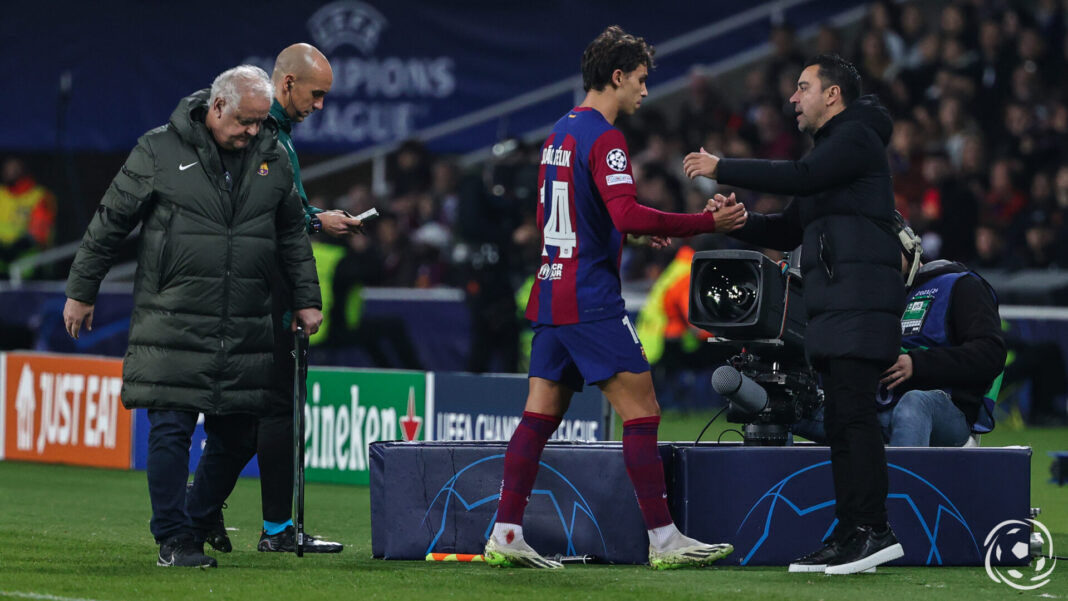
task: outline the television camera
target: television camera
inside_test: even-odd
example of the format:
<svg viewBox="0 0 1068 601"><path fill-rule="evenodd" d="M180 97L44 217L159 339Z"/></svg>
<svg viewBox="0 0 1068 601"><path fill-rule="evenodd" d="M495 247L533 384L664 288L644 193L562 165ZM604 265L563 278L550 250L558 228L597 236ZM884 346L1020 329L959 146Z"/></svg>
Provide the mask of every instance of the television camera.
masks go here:
<svg viewBox="0 0 1068 601"><path fill-rule="evenodd" d="M727 365L719 367L712 376L712 387L730 401L725 417L730 422L743 424L744 445L777 446L791 444L790 426L814 414L823 402L815 371L807 363L803 346L806 321L800 272L780 265L759 252L743 250L698 251L693 257L690 283L689 316L690 323L713 334L711 343L729 345L738 349Z"/></svg>

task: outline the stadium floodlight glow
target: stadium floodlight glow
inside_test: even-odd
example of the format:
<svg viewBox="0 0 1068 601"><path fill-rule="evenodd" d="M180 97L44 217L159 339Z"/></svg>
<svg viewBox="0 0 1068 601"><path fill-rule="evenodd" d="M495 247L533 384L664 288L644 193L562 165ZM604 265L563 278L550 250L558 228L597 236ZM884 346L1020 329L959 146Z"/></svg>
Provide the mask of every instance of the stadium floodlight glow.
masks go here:
<svg viewBox="0 0 1068 601"><path fill-rule="evenodd" d="M794 271L784 274L780 266L759 252L744 250L716 250L695 253L692 263L690 289L689 322L722 338L767 342L778 341L795 351L802 348L806 320L801 295L800 275Z"/></svg>

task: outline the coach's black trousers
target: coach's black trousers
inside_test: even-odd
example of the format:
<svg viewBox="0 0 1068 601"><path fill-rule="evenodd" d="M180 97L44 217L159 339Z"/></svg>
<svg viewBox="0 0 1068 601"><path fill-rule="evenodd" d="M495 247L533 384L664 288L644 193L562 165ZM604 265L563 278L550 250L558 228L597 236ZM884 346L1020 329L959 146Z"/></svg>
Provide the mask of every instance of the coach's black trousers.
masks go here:
<svg viewBox="0 0 1068 601"><path fill-rule="evenodd" d="M880 376L885 366L873 362L853 359L832 359L819 366L825 394L825 426L831 453L831 463L836 503L836 516L839 521L837 532L846 533L860 525L881 526L887 522L886 501L888 490L888 471L881 429L877 418L875 397Z"/></svg>
<svg viewBox="0 0 1068 601"><path fill-rule="evenodd" d="M232 491L243 467L255 452L256 420L254 416L242 414L205 416L206 443L194 477L194 485L186 496L191 438L198 420L198 413L192 411L148 410L150 426L148 445L147 475L152 511L150 529L157 542L162 542L173 536L188 532L198 541L203 541L214 524L222 504Z"/></svg>

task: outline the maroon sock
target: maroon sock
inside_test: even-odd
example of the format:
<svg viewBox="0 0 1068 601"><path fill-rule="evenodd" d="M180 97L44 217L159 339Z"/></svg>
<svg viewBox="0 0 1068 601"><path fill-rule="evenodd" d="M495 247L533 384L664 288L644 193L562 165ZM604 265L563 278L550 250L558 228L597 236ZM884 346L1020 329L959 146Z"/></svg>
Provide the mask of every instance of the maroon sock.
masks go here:
<svg viewBox="0 0 1068 601"><path fill-rule="evenodd" d="M536 477L541 454L548 440L561 422L561 417L531 412L524 412L522 419L512 436L505 455L503 476L496 522L522 525L523 514Z"/></svg>
<svg viewBox="0 0 1068 601"><path fill-rule="evenodd" d="M647 529L653 529L671 524L673 520L667 504L665 476L661 459L657 446L657 433L660 420L659 415L624 421L623 426L623 452L626 469L634 487L640 509Z"/></svg>

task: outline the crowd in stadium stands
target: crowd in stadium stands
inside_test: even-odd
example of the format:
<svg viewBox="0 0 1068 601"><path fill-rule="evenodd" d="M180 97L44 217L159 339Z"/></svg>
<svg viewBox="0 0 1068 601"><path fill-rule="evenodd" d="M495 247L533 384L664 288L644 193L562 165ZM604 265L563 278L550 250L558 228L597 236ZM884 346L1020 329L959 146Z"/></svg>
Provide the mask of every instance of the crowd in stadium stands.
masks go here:
<svg viewBox="0 0 1068 601"><path fill-rule="evenodd" d="M826 25L811 38L800 41L787 23L773 29L770 55L755 68L746 68L742 86L730 85L695 68L686 91L621 121L635 166L640 201L663 210L697 212L717 189L710 179L692 183L682 173L682 156L701 147L723 156L792 159L804 155L812 141L795 129L793 108L787 104L805 59L818 53L838 53L857 64L867 92L876 93L896 118L889 154L894 175L897 208L923 238L927 257L959 259L981 272L999 269L1068 269L1068 82L1059 76L1068 68L1068 1L950 0L937 2L873 2L861 26L838 30ZM344 252L378 267L350 273L361 285L405 287L457 286L470 293L500 296L520 289L538 261L539 233L534 225L538 147L511 140L499 144L492 160L471 168L461 168L453 157L432 155L419 142L406 142L389 158L389 195L377 198L366 184L356 184L341 198L315 197L315 184L309 186L314 205L356 212L376 206L384 216L366 227L367 238L353 237ZM17 222L20 230L2 241L4 262L48 245L48 206ZM623 255L624 281L652 281L674 257L675 250L630 246ZM752 211L769 212L781 207L787 199L738 190L739 197ZM732 245L731 241L706 236L701 245ZM2 190L17 190L12 177Z"/></svg>
<svg viewBox="0 0 1068 601"><path fill-rule="evenodd" d="M1068 267L1068 82L1059 76L1068 66L1068 3L1052 0L1018 3L995 0L954 0L946 2L874 3L861 26L844 32L824 26L813 39L800 41L787 24L773 30L771 55L759 68L747 69L742 89L728 89L696 69L682 101L649 106L621 124L633 155L640 201L663 210L697 212L715 190L715 182L690 183L682 173L682 156L703 146L712 153L732 157L799 158L812 142L795 129L793 109L787 102L806 57L819 53L836 52L857 64L868 93L876 93L896 118L890 150L897 207L923 239L927 257L962 260L977 270ZM386 210L382 219L369 228L370 242L354 239L352 253L370 255L382 265L365 285L430 287L450 284L472 292L503 277L514 291L531 275L538 255L539 233L534 226L537 147L506 142L494 160L465 172L449 158L430 155L419 143L409 142L391 157L389 200L375 198L366 185L356 185L344 197L312 199L321 206L343 208L353 213L374 205ZM625 280L652 280L674 255L674 250L628 247L623 264ZM766 212L780 208L786 199L736 191L751 210ZM734 244L725 240L708 240L704 244Z"/></svg>

